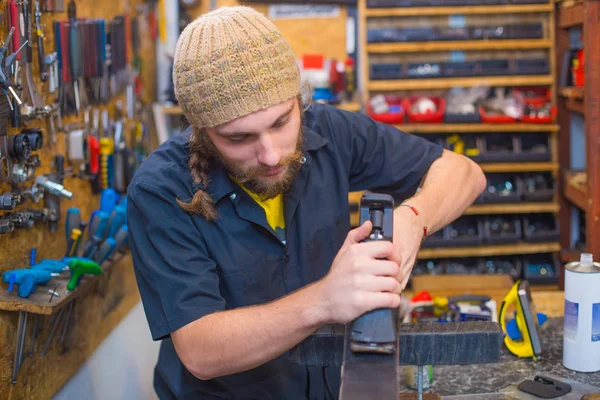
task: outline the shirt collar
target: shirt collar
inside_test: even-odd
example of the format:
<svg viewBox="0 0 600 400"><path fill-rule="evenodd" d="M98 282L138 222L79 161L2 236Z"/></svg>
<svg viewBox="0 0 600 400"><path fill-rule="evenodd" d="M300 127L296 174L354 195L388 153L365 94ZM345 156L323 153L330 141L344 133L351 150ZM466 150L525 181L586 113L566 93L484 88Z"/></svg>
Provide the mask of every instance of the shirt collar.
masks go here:
<svg viewBox="0 0 600 400"><path fill-rule="evenodd" d="M208 174L209 180L208 186L198 183L193 183L193 192L199 189L206 190L213 200L216 205L222 198L241 188L234 182L230 178L222 164L215 162L211 165L212 168ZM311 157L306 153L315 151L329 143L329 141L304 124L303 127L304 140L303 144L306 161L301 168L308 168L310 165Z"/></svg>

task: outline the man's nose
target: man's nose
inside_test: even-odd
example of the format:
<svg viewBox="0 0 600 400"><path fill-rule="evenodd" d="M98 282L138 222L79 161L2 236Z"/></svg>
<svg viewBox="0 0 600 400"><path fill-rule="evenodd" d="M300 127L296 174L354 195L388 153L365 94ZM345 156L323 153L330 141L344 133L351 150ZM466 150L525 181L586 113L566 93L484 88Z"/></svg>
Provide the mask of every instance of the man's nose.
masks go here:
<svg viewBox="0 0 600 400"><path fill-rule="evenodd" d="M267 133L262 135L259 141L258 160L261 164L272 167L276 166L280 161L281 157L280 152L278 146L271 133Z"/></svg>

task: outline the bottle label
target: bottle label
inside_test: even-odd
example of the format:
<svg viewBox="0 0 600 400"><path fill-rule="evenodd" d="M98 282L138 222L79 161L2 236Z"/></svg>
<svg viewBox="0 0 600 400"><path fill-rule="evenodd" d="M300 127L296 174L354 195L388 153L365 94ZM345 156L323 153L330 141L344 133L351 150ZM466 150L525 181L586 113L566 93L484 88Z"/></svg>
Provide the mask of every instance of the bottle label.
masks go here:
<svg viewBox="0 0 600 400"><path fill-rule="evenodd" d="M571 340L576 340L578 328L579 307L579 303L575 303L565 299L564 316L564 337Z"/></svg>
<svg viewBox="0 0 600 400"><path fill-rule="evenodd" d="M600 303L594 303L592 306L592 342L599 342L600 340Z"/></svg>

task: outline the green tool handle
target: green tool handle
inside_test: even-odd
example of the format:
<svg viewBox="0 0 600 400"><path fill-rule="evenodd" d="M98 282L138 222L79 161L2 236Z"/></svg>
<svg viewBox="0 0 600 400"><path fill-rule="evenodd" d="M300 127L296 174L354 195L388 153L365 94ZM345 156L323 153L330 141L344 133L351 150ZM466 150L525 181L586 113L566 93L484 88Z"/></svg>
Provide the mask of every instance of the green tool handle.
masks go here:
<svg viewBox="0 0 600 400"><path fill-rule="evenodd" d="M71 291L75 289L78 285L81 278L83 274L98 275L102 274L102 269L97 263L90 260L86 260L74 259L69 262L69 267L71 270L71 277L67 285L67 289Z"/></svg>

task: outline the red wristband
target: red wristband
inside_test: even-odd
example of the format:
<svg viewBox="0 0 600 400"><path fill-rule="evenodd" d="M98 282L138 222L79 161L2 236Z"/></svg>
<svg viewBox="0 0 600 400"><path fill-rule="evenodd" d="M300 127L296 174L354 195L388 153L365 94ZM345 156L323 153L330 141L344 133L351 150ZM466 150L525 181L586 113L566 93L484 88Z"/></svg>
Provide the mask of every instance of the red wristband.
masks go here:
<svg viewBox="0 0 600 400"><path fill-rule="evenodd" d="M414 213L417 217L419 214L419 213L417 209L415 207L408 204L400 204L400 206L404 206L410 208ZM424 226L423 231L423 240L427 235L427 228L428 227Z"/></svg>

